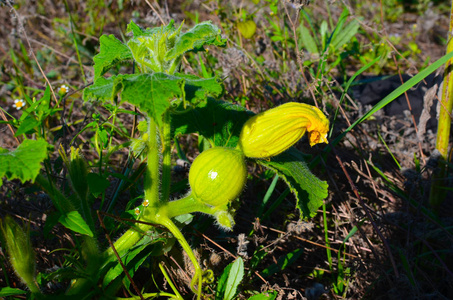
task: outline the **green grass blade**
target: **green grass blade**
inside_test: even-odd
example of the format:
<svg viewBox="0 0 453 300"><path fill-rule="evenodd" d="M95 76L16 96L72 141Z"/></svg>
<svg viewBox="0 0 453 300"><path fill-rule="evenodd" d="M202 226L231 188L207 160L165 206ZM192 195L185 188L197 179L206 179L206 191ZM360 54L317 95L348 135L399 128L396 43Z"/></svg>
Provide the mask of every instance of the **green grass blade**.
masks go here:
<svg viewBox="0 0 453 300"><path fill-rule="evenodd" d="M453 52L450 52L442 57L425 69L413 77L405 83L391 93L378 103L369 111L363 116L355 122L348 128L344 131L347 132L353 129L357 125L361 123L367 119L371 116L376 112L381 109L404 93L405 92L417 84L433 72L443 65L451 58L453 58Z"/></svg>
<svg viewBox="0 0 453 300"><path fill-rule="evenodd" d="M375 113L397 98L405 92L414 86L443 65L451 58L453 58L453 51L445 55L429 66L425 69L420 72L391 93L378 103L369 111L350 126L331 143L331 147L332 146L336 145L346 134L348 132L353 129L353 128L367 119Z"/></svg>
<svg viewBox="0 0 453 300"><path fill-rule="evenodd" d="M364 72L366 70L380 60L380 56L378 56L372 61L367 64L358 70L348 81L346 85L343 93L341 96L337 110L335 111L334 122L332 122L331 131L330 129L329 138L330 138L333 132L334 127L337 116L341 105L349 88L357 76Z"/></svg>
<svg viewBox="0 0 453 300"><path fill-rule="evenodd" d="M259 208L258 216L261 217L264 209L270 197L274 191L279 177L278 174L275 174L274 178L265 195Z"/></svg>

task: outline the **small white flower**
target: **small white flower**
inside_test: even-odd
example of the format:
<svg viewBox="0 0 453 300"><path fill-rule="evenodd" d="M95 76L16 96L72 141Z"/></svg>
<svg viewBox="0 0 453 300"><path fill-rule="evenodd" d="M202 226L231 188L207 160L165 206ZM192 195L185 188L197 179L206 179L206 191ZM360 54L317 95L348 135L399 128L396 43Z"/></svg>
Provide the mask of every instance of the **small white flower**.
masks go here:
<svg viewBox="0 0 453 300"><path fill-rule="evenodd" d="M64 85L60 86L60 87L58 91L60 94L65 94L69 91L69 87L67 85Z"/></svg>
<svg viewBox="0 0 453 300"><path fill-rule="evenodd" d="M26 105L25 104L25 103L23 99L15 99L14 102L13 106L18 110L19 110Z"/></svg>

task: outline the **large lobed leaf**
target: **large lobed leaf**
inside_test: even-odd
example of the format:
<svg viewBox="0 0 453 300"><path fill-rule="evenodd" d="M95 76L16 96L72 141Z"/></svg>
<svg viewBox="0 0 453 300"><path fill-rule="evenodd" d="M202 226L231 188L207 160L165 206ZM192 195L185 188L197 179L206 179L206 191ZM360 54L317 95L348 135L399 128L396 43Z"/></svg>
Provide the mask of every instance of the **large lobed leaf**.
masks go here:
<svg viewBox="0 0 453 300"><path fill-rule="evenodd" d="M206 21L196 25L189 31L181 35L176 39L175 46L168 51L164 57L168 60L173 59L184 54L189 51L198 51L203 50L203 46L207 45L224 46L227 40L221 37L221 32L219 28L211 23L210 21Z"/></svg>
<svg viewBox="0 0 453 300"><path fill-rule="evenodd" d="M175 135L193 133L199 133L209 140L213 146L236 147L241 129L246 120L251 117L253 113L237 105L211 99L208 99L206 106L196 108L184 114L179 115L172 121L172 125L175 131ZM313 174L306 164L302 153L294 148L290 148L289 150L269 160L256 160L256 162L277 172L286 182L297 199L296 207L300 210L301 216L306 218L314 216L328 194L328 186L326 182L322 181Z"/></svg>
<svg viewBox="0 0 453 300"><path fill-rule="evenodd" d="M301 218L307 218L315 216L318 208L322 205L323 201L328 195L328 186L327 182L321 180L312 173L305 162L303 156L303 154L294 148L290 148L290 149L268 161L264 160L257 160L258 163L277 172L283 178L290 188L292 193L295 195L297 200L296 207L300 210Z"/></svg>
<svg viewBox="0 0 453 300"><path fill-rule="evenodd" d="M151 74L130 74L114 76L107 78L100 78L91 86L85 89L84 94L85 101L90 100L94 100L107 101L115 99L118 95L122 102L128 102L138 107L141 111L154 119L160 128L162 124L162 115L171 107L175 107L182 102L182 105L196 105L201 102L205 102L208 96L212 96L217 97L223 92L223 88L220 82L215 78L203 79L193 76L179 74L173 75L169 75L162 73L155 73Z"/></svg>
<svg viewBox="0 0 453 300"><path fill-rule="evenodd" d="M14 151L9 151L6 149L0 148L0 187L2 184L2 178L5 177L9 180L18 179L23 183L30 180L34 181L41 168L41 164L47 156L47 147L48 145L46 141L39 139L41 140L24 140Z"/></svg>
<svg viewBox="0 0 453 300"><path fill-rule="evenodd" d="M180 62L183 55L187 52L204 50L203 46L213 45L220 46L224 46L227 40L222 38L220 29L209 21L201 23L196 25L186 33L181 34L182 24L177 28L174 27L173 19L168 25L154 28L142 29L133 22L128 25L127 31L132 33L133 37L125 44L112 35L103 35L100 39L100 52L94 58L95 82L110 69L117 64L127 61L135 60L137 66L143 70L157 72L164 72L172 74L179 69Z"/></svg>
<svg viewBox="0 0 453 300"><path fill-rule="evenodd" d="M113 35L104 35L100 37L100 52L93 59L95 64L94 67L95 76L94 79L95 81L103 75L114 66L119 63L133 59L132 53L128 47L119 40Z"/></svg>
<svg viewBox="0 0 453 300"><path fill-rule="evenodd" d="M191 133L198 133L204 136L214 146L236 147L241 129L243 125L253 114L253 113L240 106L225 102L212 99L208 99L206 105L200 106L183 114L177 116L171 123L175 129L175 135Z"/></svg>

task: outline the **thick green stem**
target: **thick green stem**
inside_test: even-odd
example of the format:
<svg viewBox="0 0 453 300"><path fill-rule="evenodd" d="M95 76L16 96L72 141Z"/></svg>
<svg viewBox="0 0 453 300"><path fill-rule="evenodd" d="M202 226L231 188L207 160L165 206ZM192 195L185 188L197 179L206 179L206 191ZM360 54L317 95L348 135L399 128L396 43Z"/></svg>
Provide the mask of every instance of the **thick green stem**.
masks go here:
<svg viewBox="0 0 453 300"><path fill-rule="evenodd" d="M168 201L170 193L171 181L171 127L170 114L168 110L167 110L163 117L162 140L162 150L163 154L162 165L162 173L161 192L162 196L161 197L162 201Z"/></svg>
<svg viewBox="0 0 453 300"><path fill-rule="evenodd" d="M149 201L151 207L155 207L158 206L159 200L159 188L160 184L159 167L159 149L157 139L157 127L155 122L152 118L148 118L148 152L146 172L144 180L144 193L145 199Z"/></svg>
<svg viewBox="0 0 453 300"><path fill-rule="evenodd" d="M159 217L159 223L167 228L174 236L178 241L182 247L185 251L192 263L194 267L194 275L191 282L191 288L193 292L197 294L197 299L201 299L202 283L202 270L190 246L177 226L168 218L163 215ZM195 289L195 284L197 286Z"/></svg>
<svg viewBox="0 0 453 300"><path fill-rule="evenodd" d="M130 249L143 237L143 233L151 229L154 226L138 223L135 228L132 228L128 230L113 244L117 252L121 252L126 249ZM105 257L111 257L115 255L111 247L105 251Z"/></svg>
<svg viewBox="0 0 453 300"><path fill-rule="evenodd" d="M159 207L159 213L171 219L177 216L196 212L200 212L213 215L215 213L216 209L205 204L197 200L190 194L184 198L173 201L168 202ZM150 210L148 214L145 210L144 219L151 220L154 218L151 216L157 212Z"/></svg>
<svg viewBox="0 0 453 300"><path fill-rule="evenodd" d="M161 271L171 288L175 294L175 295L172 296L177 300L184 300L182 296L181 296L179 292L176 288L176 287L164 268L162 262L161 264L160 262L159 267Z"/></svg>
<svg viewBox="0 0 453 300"><path fill-rule="evenodd" d="M159 197L159 150L157 138L157 128L156 124L152 118L148 118L148 153L146 171L144 179L144 193L145 199L149 201L149 209L152 209L154 212L160 208ZM143 237L143 233L150 229L153 225L137 224L137 228L132 228L125 232L114 244L115 249L119 252L126 249L130 249L132 247ZM107 257L114 255L113 251L110 247L106 252Z"/></svg>
<svg viewBox="0 0 453 300"><path fill-rule="evenodd" d="M441 103L436 144L436 149L440 152L439 171L433 174L430 196L430 203L434 208L438 208L444 200L446 195L445 184L445 179L447 171L448 152L451 123L451 114L453 106L453 79L452 68L453 58L447 61L445 66L443 86L441 98ZM450 17L450 24L447 50L447 54L453 51L453 43L452 39L453 33L453 1L452 1Z"/></svg>
<svg viewBox="0 0 453 300"><path fill-rule="evenodd" d="M169 202L159 204L158 206L148 206L139 220L155 224L165 225L161 223L161 218L170 219L177 216L195 212L200 212L213 215L215 212L216 208L208 206L197 200L190 194L184 198ZM135 228L132 228L125 232L114 244L115 249L119 252L131 248L143 237L143 233L151 229L152 225L149 225L138 223ZM114 255L113 251L110 247L105 253L106 257L111 257Z"/></svg>

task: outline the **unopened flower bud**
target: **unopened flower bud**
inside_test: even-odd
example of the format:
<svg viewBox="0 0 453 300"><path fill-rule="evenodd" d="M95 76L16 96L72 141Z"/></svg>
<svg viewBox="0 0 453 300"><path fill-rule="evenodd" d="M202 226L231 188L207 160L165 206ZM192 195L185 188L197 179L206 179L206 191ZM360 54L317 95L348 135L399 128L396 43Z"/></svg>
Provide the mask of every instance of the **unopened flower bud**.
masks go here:
<svg viewBox="0 0 453 300"><path fill-rule="evenodd" d="M239 147L247 157L256 158L262 158L271 157L279 154L291 147L307 132L309 141L311 146L320 143L328 143L327 138L327 134L329 127L329 122L323 112L317 108L308 104L291 102L269 110L265 111L250 118L244 125L241 132L239 142Z"/></svg>
<svg viewBox="0 0 453 300"><path fill-rule="evenodd" d="M217 225L218 225L225 231L231 231L233 227L235 224L233 217L229 212L225 211L219 211L217 212L216 212L214 216L215 216Z"/></svg>
<svg viewBox="0 0 453 300"><path fill-rule="evenodd" d="M7 215L1 223L1 229L6 245L7 250L11 264L16 273L32 292L38 292L39 290L35 280L35 272L36 266L35 257L35 253L32 247L29 233L24 230L15 222L13 218Z"/></svg>

